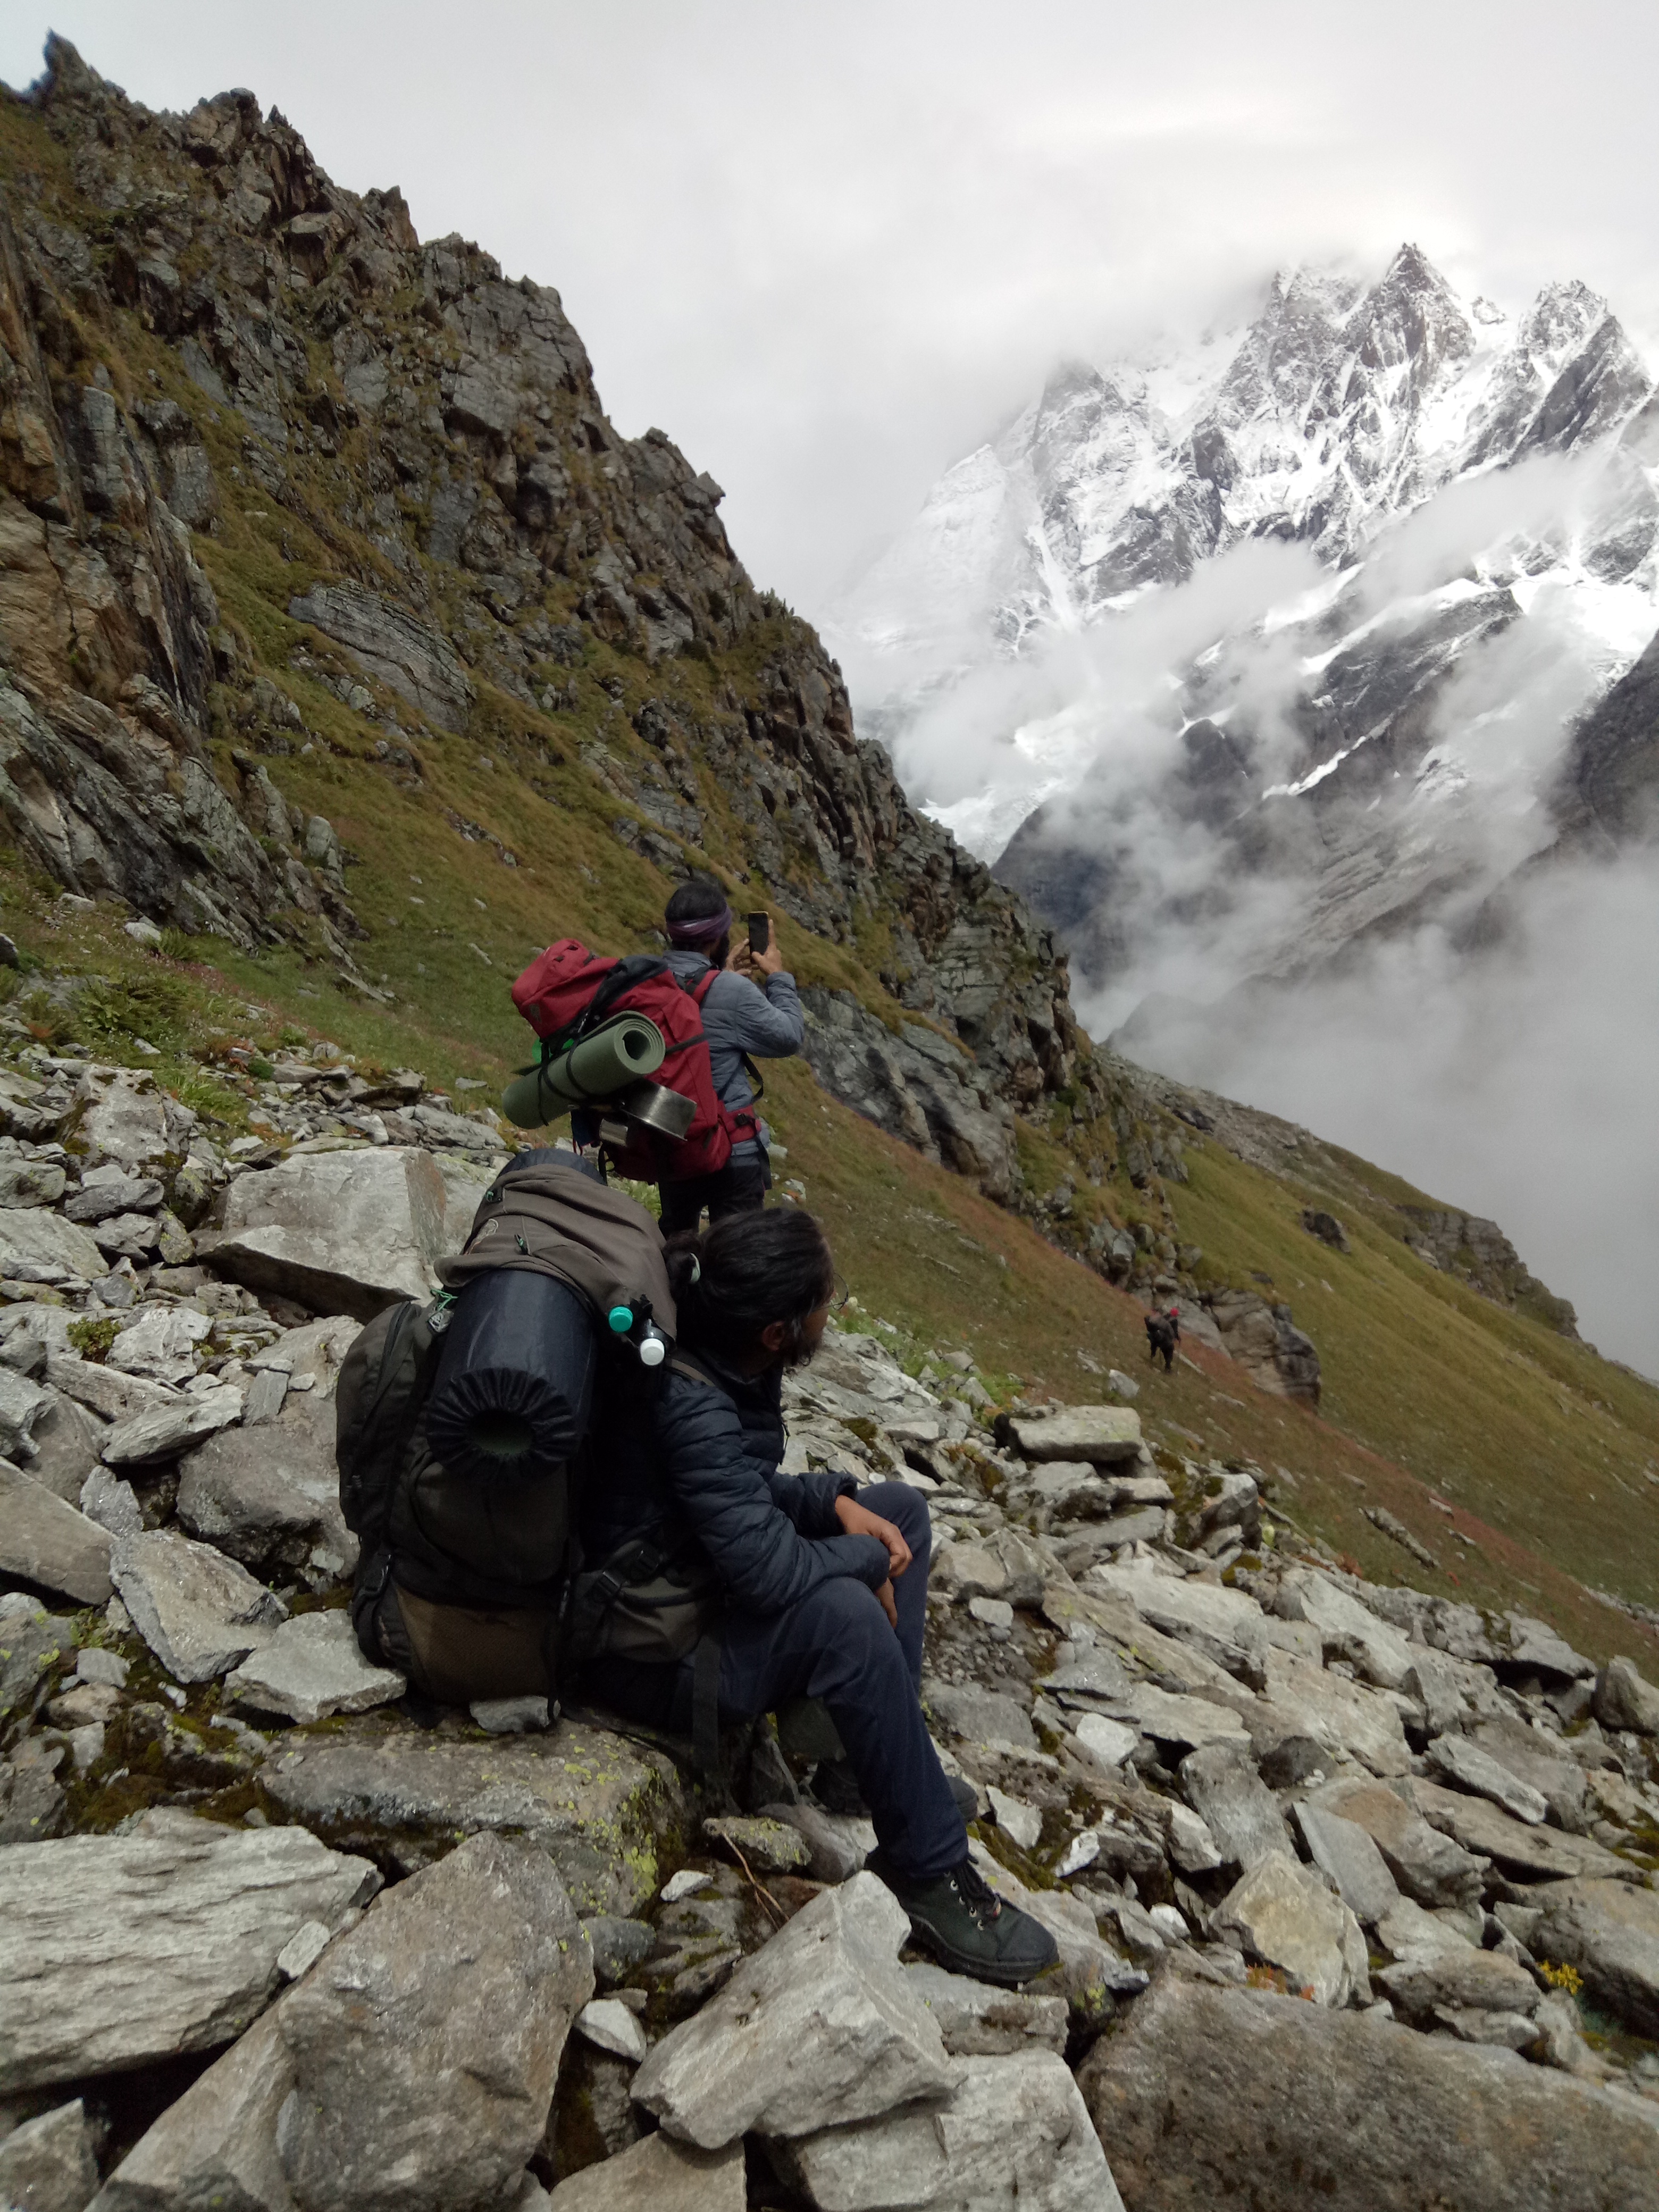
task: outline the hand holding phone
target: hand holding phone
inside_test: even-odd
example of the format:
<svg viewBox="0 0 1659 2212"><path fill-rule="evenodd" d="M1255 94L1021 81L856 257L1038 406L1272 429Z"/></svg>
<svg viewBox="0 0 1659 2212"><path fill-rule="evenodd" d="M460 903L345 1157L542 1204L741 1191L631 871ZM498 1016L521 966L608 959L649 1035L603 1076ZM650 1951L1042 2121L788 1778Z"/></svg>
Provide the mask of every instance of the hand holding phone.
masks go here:
<svg viewBox="0 0 1659 2212"><path fill-rule="evenodd" d="M748 943L750 952L757 955L764 953L769 948L770 942L770 927L769 915L764 911L750 912L747 915Z"/></svg>
<svg viewBox="0 0 1659 2212"><path fill-rule="evenodd" d="M747 914L747 945L738 956L743 970L754 981L781 971L783 963L781 953L773 939L769 915L763 910Z"/></svg>

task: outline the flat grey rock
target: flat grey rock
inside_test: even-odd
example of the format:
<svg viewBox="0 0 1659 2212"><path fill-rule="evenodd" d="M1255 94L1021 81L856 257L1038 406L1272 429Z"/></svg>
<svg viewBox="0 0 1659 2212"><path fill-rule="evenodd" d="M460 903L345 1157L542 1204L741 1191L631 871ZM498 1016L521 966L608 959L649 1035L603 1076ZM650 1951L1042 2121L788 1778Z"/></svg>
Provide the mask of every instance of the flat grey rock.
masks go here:
<svg viewBox="0 0 1659 2212"><path fill-rule="evenodd" d="M1236 1864L1247 1871L1267 1856L1289 1853L1291 1842L1276 1799L1262 1783L1243 1743L1214 1742L1196 1747L1183 1759L1177 1771L1192 1808L1204 1822L1224 1864Z"/></svg>
<svg viewBox="0 0 1659 2212"><path fill-rule="evenodd" d="M104 1424L82 1408L71 1396L52 1386L52 1403L40 1413L30 1435L34 1454L27 1465L29 1474L70 1504L81 1504L82 1489L88 1474L99 1465Z"/></svg>
<svg viewBox="0 0 1659 2212"><path fill-rule="evenodd" d="M1099 1565L1090 1575L1090 1585L1121 1597L1162 1632L1199 1649L1231 1674L1243 1676L1258 1688L1264 1682L1267 1638L1266 1619L1260 1607L1247 1594L1194 1578L1177 1578L1155 1571Z"/></svg>
<svg viewBox="0 0 1659 2212"><path fill-rule="evenodd" d="M1557 2212L1594 2206L1596 2212L1651 2212L1653 2173L1659 2166L1659 2112L1636 2099L1589 2087L1551 2069L1527 2065L1508 2051L1474 2047L1352 2012L1335 2013L1285 1996L1220 1987L1170 1974L1129 2014L1120 2033L1101 2038L1080 2071L1079 2086L1131 2203L1195 2212L1238 2201L1244 2175L1253 2212L1304 2212L1319 2203L1368 2212L1440 2203L1467 2212Z"/></svg>
<svg viewBox="0 0 1659 2212"><path fill-rule="evenodd" d="M962 2208L1019 2205L1020 2212L1122 2212L1122 2203L1081 2094L1061 2057L1038 2050L1012 2057L966 2058L960 2086L945 2103L837 2128L784 2147L780 2161L792 2183L819 2212L869 2212L873 2206L903 2206L907 2212L962 2212Z"/></svg>
<svg viewBox="0 0 1659 2212"><path fill-rule="evenodd" d="M276 2024L292 2064L297 2094L283 2106L277 2123L277 2156L300 2205L354 2207L357 2212L441 2212L495 2201L539 2146L570 2024L593 1990L592 1963L575 1913L553 1866L532 1844L483 1833L377 1899L360 1923L337 1939L283 2003Z"/></svg>
<svg viewBox="0 0 1659 2212"><path fill-rule="evenodd" d="M1245 1724L1231 1709L1203 1698L1168 1692L1148 1684L1136 1684L1122 1701L1123 1710L1135 1721L1143 1732L1163 1743L1187 1749L1220 1741L1244 1746L1248 1740Z"/></svg>
<svg viewBox="0 0 1659 2212"><path fill-rule="evenodd" d="M198 1395L183 1395L113 1425L102 1439L100 1458L110 1467L141 1466L171 1461L195 1443L241 1419L242 1395L229 1386L208 1389Z"/></svg>
<svg viewBox="0 0 1659 2212"><path fill-rule="evenodd" d="M705 2149L717 2148L750 2131L792 2137L872 2117L916 2097L938 2095L954 2086L958 2070L945 2052L938 2023L909 1989L896 1960L910 1923L890 1891L872 1875L860 1873L839 1888L822 1892L754 1955L741 1961L719 1995L658 2043L635 2080L633 2095L671 2134Z"/></svg>
<svg viewBox="0 0 1659 2212"><path fill-rule="evenodd" d="M1310 1802L1360 1826L1371 1838L1401 1890L1418 1903L1431 1907L1478 1901L1481 1894L1485 1861L1430 1825L1409 1802L1383 1783L1358 1781L1337 1782L1320 1789Z"/></svg>
<svg viewBox="0 0 1659 2212"><path fill-rule="evenodd" d="M0 1983L8 1993L0 2014L0 2094L135 2067L227 2043L258 2017L276 1985L276 1955L299 1928L312 1919L332 1927L380 1886L380 1875L367 1861L335 1853L301 1829L234 1830L178 1814L149 1817L152 1833L75 1837L0 1850Z"/></svg>
<svg viewBox="0 0 1659 2212"><path fill-rule="evenodd" d="M1536 2011L1542 1995L1530 1973L1498 1951L1449 1945L1437 1952L1415 1954L1382 1969L1377 1978L1400 2014L1418 2022L1432 2023L1442 2007L1463 2011L1498 2012L1531 2017Z"/></svg>
<svg viewBox="0 0 1659 2212"><path fill-rule="evenodd" d="M283 1602L217 1550L171 1530L157 1530L118 1540L112 1549L111 1575L134 1624L166 1671L179 1682L203 1682L228 1673L270 1639L288 1614Z"/></svg>
<svg viewBox="0 0 1659 2212"><path fill-rule="evenodd" d="M1320 2005L1341 2008L1354 1993L1367 1994L1369 1978L1365 1943L1354 1916L1315 1874L1282 1853L1261 1860L1244 1875L1211 1916L1211 1932L1222 1939L1237 1938L1248 1955L1283 1972L1293 1991L1309 1990Z"/></svg>
<svg viewBox="0 0 1659 2212"><path fill-rule="evenodd" d="M0 1459L0 1572L79 1604L95 1606L106 1602L111 1592L111 1538L107 1531L3 1459Z"/></svg>
<svg viewBox="0 0 1659 2212"><path fill-rule="evenodd" d="M1063 2055L1068 2031L1068 2008L1060 1995L1001 1989L924 1962L905 1966L906 1981L938 2020L946 2052L956 2057L1007 2055L1032 2049L1047 2049Z"/></svg>
<svg viewBox="0 0 1659 2212"><path fill-rule="evenodd" d="M362 1713L403 1697L408 1686L403 1674L369 1663L361 1651L347 1608L305 1612L280 1624L268 1640L225 1678L224 1705L255 1718L309 1724L337 1713Z"/></svg>
<svg viewBox="0 0 1659 2212"><path fill-rule="evenodd" d="M1306 1621L1319 1632L1324 1659L1340 1658L1352 1665L1364 1680L1382 1688L1402 1689L1417 1656L1406 1637L1315 1570L1298 1567L1285 1576L1279 1587L1278 1610L1285 1618Z"/></svg>
<svg viewBox="0 0 1659 2212"><path fill-rule="evenodd" d="M1135 1459L1143 1447L1139 1416L1126 1406L1071 1406L1048 1415L1005 1416L998 1423L999 1439L1006 1441L1029 1462L1073 1461L1103 1465Z"/></svg>
<svg viewBox="0 0 1659 2212"><path fill-rule="evenodd" d="M16 2208L16 2212L83 2212L99 2187L97 2162L82 2102L79 2098L21 2124L0 2142L0 2204Z"/></svg>
<svg viewBox="0 0 1659 2212"><path fill-rule="evenodd" d="M10 1365L0 1365L0 1456L27 1461L33 1458L32 1431L55 1401L55 1394Z"/></svg>
<svg viewBox="0 0 1659 2212"><path fill-rule="evenodd" d="M658 1886L657 1850L689 1818L676 1768L664 1755L599 1728L567 1720L545 1735L461 1741L378 1715L336 1720L326 1733L289 1743L271 1757L261 1771L260 1787L268 1802L344 1849L365 1850L410 1874L441 1856L463 1835L496 1830L526 1836L553 1860L580 1912L628 1916L649 1901Z"/></svg>
<svg viewBox="0 0 1659 2212"><path fill-rule="evenodd" d="M0 1274L10 1279L33 1284L55 1285L71 1280L94 1280L109 1273L108 1264L90 1231L44 1209L0 1209Z"/></svg>
<svg viewBox="0 0 1659 2212"><path fill-rule="evenodd" d="M149 1305L139 1309L110 1347L104 1364L111 1371L138 1375L173 1386L192 1380L197 1371L197 1348L209 1335L211 1326L208 1315L184 1306Z"/></svg>
<svg viewBox="0 0 1659 2212"><path fill-rule="evenodd" d="M656 1931L648 1923L623 1917L601 1914L584 1917L583 1925L589 1939L598 1984L604 1990L627 1984L636 1967L651 1956L657 1945Z"/></svg>
<svg viewBox="0 0 1659 2212"><path fill-rule="evenodd" d="M1442 1736L1434 1740L1428 1747L1428 1759L1438 1772L1460 1788L1488 1799L1515 1817L1530 1826L1542 1826L1549 1808L1544 1796L1515 1776L1496 1759L1460 1736Z"/></svg>
<svg viewBox="0 0 1659 2212"><path fill-rule="evenodd" d="M741 2140L714 2152L705 2152L659 2132L644 2136L631 2146L559 2184L546 2202L557 2212L744 2212L747 2198L744 2148Z"/></svg>
<svg viewBox="0 0 1659 2212"><path fill-rule="evenodd" d="M136 1535L143 1530L143 1515L132 1486L100 1464L94 1464L87 1474L80 1489L80 1510L112 1537Z"/></svg>
<svg viewBox="0 0 1659 2212"><path fill-rule="evenodd" d="M1082 1899L1069 1894L1064 1888L1029 1889L972 1837L969 1848L975 1868L995 1893L1036 1918L1054 1939L1059 1953L1059 1965L1042 1982L1043 1991L1062 1996L1087 2015L1097 2011L1103 1994L1133 1995L1146 1986L1147 1974L1117 1951L1100 1933L1094 1913Z"/></svg>
<svg viewBox="0 0 1659 2212"><path fill-rule="evenodd" d="M125 1375L100 1364L81 1359L66 1352L49 1349L46 1379L52 1387L107 1422L120 1422L157 1407L177 1404L179 1394L170 1387L137 1375Z"/></svg>
<svg viewBox="0 0 1659 2212"><path fill-rule="evenodd" d="M1587 1837L1565 1835L1553 1829L1518 1820L1489 1801L1419 1779L1412 1784L1413 1799L1426 1820L1466 1850L1490 1858L1518 1880L1540 1881L1596 1877L1640 1881L1644 1871Z"/></svg>
<svg viewBox="0 0 1659 2212"><path fill-rule="evenodd" d="M1325 1771L1343 1760L1353 1760L1377 1777L1407 1775L1411 1771L1411 1756L1398 1707L1383 1692L1327 1671L1318 1664L1268 1648L1266 1690L1249 1728L1260 1759L1275 1732L1300 1735L1320 1748ZM1280 1777L1270 1773L1267 1778L1278 1784Z"/></svg>
<svg viewBox="0 0 1659 2212"><path fill-rule="evenodd" d="M1328 1809L1302 1802L1295 1807L1295 1818L1312 1862L1334 1880L1343 1901L1364 1925L1374 1925L1401 1901L1400 1891L1375 1841L1364 1827Z"/></svg>
<svg viewBox="0 0 1659 2212"><path fill-rule="evenodd" d="M837 1884L860 1869L877 1844L873 1826L866 1818L829 1813L803 1800L792 1804L775 1803L761 1808L767 1817L795 1830L807 1850L806 1871L812 1879Z"/></svg>
<svg viewBox="0 0 1659 2212"><path fill-rule="evenodd" d="M362 1322L397 1298L428 1299L437 1286L436 1263L447 1252L444 1182L427 1152L410 1146L294 1157L267 1171L238 1177L227 1195L225 1234L214 1249L213 1267L256 1291L291 1297L325 1314L345 1314Z"/></svg>
<svg viewBox="0 0 1659 2212"><path fill-rule="evenodd" d="M1027 1708L1012 1697L983 1690L973 1685L948 1685L930 1679L923 1683L924 1701L952 1733L967 1741L985 1745L1010 1744L1019 1749L1035 1751L1038 1747Z"/></svg>

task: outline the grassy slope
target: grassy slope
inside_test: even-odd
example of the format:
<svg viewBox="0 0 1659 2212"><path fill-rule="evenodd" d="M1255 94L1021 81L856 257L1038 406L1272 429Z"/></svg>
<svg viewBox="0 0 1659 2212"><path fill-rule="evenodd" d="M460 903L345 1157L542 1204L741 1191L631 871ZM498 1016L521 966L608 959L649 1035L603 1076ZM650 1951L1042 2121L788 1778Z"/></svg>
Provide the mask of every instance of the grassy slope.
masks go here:
<svg viewBox="0 0 1659 2212"><path fill-rule="evenodd" d="M1210 1143L1188 1144L1189 1183L1169 1188L1181 1239L1205 1248L1205 1271L1224 1281L1268 1278L1320 1347L1327 1383L1324 1419L1258 1395L1231 1364L1200 1352L1168 1379L1146 1370L1139 1308L961 1183L870 1128L819 1093L802 1066L775 1069L769 1110L861 1299L929 1343L963 1345L984 1369L1081 1400L1101 1388L1079 1352L1146 1376L1141 1404L1153 1429L1282 1471L1288 1510L1372 1573L1547 1613L1587 1650L1627 1649L1653 1667L1655 1639L1584 1595L1573 1577L1659 1605L1659 1392L1417 1261L1387 1204L1422 1196L1382 1172L1327 1150L1317 1181L1251 1169ZM355 855L347 890L371 938L356 951L363 971L396 994L392 1007L368 1005L295 950L245 957L216 942L173 947L184 962L140 955L106 915L64 921L14 856L0 866L3 924L41 963L127 979L170 974L182 992L162 1072L202 1104L235 1118L246 1102L204 1079L197 1054L215 1034L271 1044L286 1024L329 1036L373 1061L497 1081L527 1054L505 987L533 949L565 933L620 951L646 941L668 885L659 872L616 838L611 824L634 810L581 763L582 750L601 743L633 773L649 759L628 716L648 696L707 717L728 684L743 691L787 634L775 616L714 664L686 659L653 667L591 641L570 710L544 716L482 681L470 736L423 741L420 780L375 763L378 727L291 665L295 643L328 651L285 614L290 595L349 562L369 575L382 556L337 521L343 492L362 479L362 432L344 438L337 461L296 460L289 472L311 521L240 473L241 418L209 406L167 345L119 313L112 337L87 333L123 397L167 395L193 416L213 456L224 513L196 549L252 659L299 702L315 747L264 762L288 799L329 817ZM781 921L785 956L801 978L848 988L890 1018L896 1012L876 980L883 929L876 916L858 950L827 944ZM1091 1192L1077 1167L1097 1146L1085 1131L1073 1152L1022 1131L1030 1187L1077 1186L1079 1207L1129 1223L1157 1211L1122 1181ZM696 764L707 854L735 886L749 880L744 837L710 769ZM0 162L31 164L73 200L65 158L24 110L0 107ZM1364 1504L1388 1506L1442 1558L1438 1581L1364 1519ZM1297 1219L1310 1199L1336 1205L1354 1245L1346 1257L1312 1242ZM520 862L512 868L453 827L451 813L493 830ZM452 572L432 570L463 641L468 611ZM1479 1548L1465 1553L1425 1486L1451 1504ZM213 748L227 789L237 787L228 727ZM88 1041L126 1057L118 1018ZM577 586L555 583L546 611L567 617ZM137 1031L159 1029L153 1004Z"/></svg>

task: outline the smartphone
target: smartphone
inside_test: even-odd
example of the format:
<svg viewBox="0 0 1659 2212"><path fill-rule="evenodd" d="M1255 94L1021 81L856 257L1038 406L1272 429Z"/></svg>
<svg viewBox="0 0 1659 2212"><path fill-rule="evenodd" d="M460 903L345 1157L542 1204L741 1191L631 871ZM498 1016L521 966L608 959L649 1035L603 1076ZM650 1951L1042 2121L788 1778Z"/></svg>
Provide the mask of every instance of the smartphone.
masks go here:
<svg viewBox="0 0 1659 2212"><path fill-rule="evenodd" d="M750 953L762 954L769 951L770 940L769 914L763 912L752 912L747 915L748 943Z"/></svg>

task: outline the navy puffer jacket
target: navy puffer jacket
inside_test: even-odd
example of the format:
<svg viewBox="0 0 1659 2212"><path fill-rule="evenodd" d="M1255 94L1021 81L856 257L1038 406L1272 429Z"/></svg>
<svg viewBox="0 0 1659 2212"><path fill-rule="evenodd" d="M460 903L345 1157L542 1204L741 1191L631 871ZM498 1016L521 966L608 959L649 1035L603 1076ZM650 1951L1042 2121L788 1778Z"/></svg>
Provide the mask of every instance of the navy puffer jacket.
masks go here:
<svg viewBox="0 0 1659 2212"><path fill-rule="evenodd" d="M656 1532L667 1500L706 1553L730 1604L761 1614L790 1607L824 1581L846 1575L877 1589L890 1572L886 1547L874 1536L846 1534L835 1516L836 1500L857 1487L852 1477L820 1474L793 1477L777 1471L785 1441L779 1372L748 1380L700 1352L695 1363L710 1379L699 1381L672 1366L649 1418L623 1423L607 1459L604 1480L591 1485L583 1515L583 1544L590 1562L601 1559L632 1536Z"/></svg>

